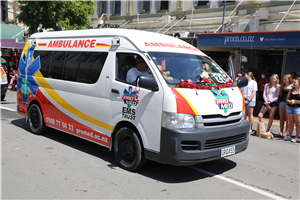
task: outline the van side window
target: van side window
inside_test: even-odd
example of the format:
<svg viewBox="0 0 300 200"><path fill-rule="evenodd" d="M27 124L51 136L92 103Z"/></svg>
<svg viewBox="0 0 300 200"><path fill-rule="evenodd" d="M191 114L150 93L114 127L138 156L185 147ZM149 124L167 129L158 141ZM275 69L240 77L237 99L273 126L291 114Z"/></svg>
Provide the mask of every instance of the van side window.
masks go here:
<svg viewBox="0 0 300 200"><path fill-rule="evenodd" d="M62 79L62 75L64 64L65 59L66 55L66 52L53 52L52 58L52 62L50 68L49 74L49 78L58 79Z"/></svg>
<svg viewBox="0 0 300 200"><path fill-rule="evenodd" d="M118 59L117 64L117 72L116 76L117 80L126 81L126 76L128 71L132 68L136 66L135 60L136 59L134 58L138 56L136 54L124 53L118 53L117 56Z"/></svg>
<svg viewBox="0 0 300 200"><path fill-rule="evenodd" d="M92 63L90 75L90 83L94 83L97 82L98 79L102 70L104 64L106 60L108 53L104 52L100 53L97 52L96 54L95 52L92 58Z"/></svg>
<svg viewBox="0 0 300 200"><path fill-rule="evenodd" d="M63 76L63 80L73 81L77 81L76 80L77 71L80 59L81 54L77 52L68 52L66 58L66 64L64 70Z"/></svg>
<svg viewBox="0 0 300 200"><path fill-rule="evenodd" d="M77 77L76 81L78 82L89 83L90 71L92 62L92 58L93 54L92 52L85 52L81 53L81 58L80 65L78 70Z"/></svg>
<svg viewBox="0 0 300 200"><path fill-rule="evenodd" d="M51 62L52 52L50 51L36 51L34 52L34 56L35 60L39 55L40 57L40 64L41 66L40 71L45 78L47 78L49 73L49 67Z"/></svg>

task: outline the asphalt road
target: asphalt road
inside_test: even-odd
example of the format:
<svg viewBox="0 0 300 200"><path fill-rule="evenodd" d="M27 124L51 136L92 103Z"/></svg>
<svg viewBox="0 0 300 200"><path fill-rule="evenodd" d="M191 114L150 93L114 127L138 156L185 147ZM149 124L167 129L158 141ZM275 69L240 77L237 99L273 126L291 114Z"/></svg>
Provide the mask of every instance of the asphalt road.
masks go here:
<svg viewBox="0 0 300 200"><path fill-rule="evenodd" d="M276 139L270 140L264 139L251 135L248 149L244 152L213 162L204 163L189 167L179 167L150 162L142 169L134 173L123 170L117 166L113 154L108 149L65 133L51 129L43 137L32 134L27 126L23 117L16 112L16 92L8 91L6 101L1 102L2 167L1 172L2 183L1 190L1 199L281 199L299 199L299 144Z"/></svg>

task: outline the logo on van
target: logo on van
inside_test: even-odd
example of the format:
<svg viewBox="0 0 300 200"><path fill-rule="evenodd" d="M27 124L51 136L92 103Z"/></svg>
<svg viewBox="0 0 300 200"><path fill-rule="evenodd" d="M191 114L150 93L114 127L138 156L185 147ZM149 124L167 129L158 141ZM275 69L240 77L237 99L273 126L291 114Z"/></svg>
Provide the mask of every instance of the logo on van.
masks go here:
<svg viewBox="0 0 300 200"><path fill-rule="evenodd" d="M136 106L138 103L136 99L137 92L136 94L135 90L131 87L133 86L129 86L129 88L127 91L125 88L123 94L122 99L124 102L125 105L126 103L129 109L132 106Z"/></svg>
<svg viewBox="0 0 300 200"><path fill-rule="evenodd" d="M218 105L219 109L220 109L224 110L225 114L228 112L228 109L232 109L233 107L233 103L230 102L228 94L226 94L224 90L220 90L216 89L217 94L212 93L214 94L212 95L214 95L216 99L215 100L216 105Z"/></svg>
<svg viewBox="0 0 300 200"><path fill-rule="evenodd" d="M33 77L39 70L40 68L40 58L39 56L32 61L34 48L29 48L28 51L25 62L21 57L19 67L20 75L18 78L18 90L21 90L22 96L22 102L26 104L28 104L30 95L30 92L35 98L38 88L37 84L35 81Z"/></svg>

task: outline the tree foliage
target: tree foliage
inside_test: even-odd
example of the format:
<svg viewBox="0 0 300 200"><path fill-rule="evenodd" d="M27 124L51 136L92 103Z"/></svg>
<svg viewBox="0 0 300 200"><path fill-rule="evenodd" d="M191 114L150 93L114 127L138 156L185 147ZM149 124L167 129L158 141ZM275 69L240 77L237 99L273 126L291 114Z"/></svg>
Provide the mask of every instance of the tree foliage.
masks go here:
<svg viewBox="0 0 300 200"><path fill-rule="evenodd" d="M17 18L19 22L23 23L29 27L29 35L30 35L38 31L39 26L41 25L43 29L53 28L54 31L66 30L70 30L87 29L91 25L92 21L89 17L92 17L95 11L96 1L18 1L19 7L21 11Z"/></svg>

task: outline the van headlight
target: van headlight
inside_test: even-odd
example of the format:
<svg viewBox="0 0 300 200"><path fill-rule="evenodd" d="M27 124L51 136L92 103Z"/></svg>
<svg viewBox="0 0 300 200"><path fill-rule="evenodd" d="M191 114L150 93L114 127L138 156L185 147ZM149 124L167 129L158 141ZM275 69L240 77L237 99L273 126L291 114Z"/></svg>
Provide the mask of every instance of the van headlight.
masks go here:
<svg viewBox="0 0 300 200"><path fill-rule="evenodd" d="M162 126L168 128L187 128L192 129L190 128L195 128L195 120L194 115L187 114L169 113L163 113Z"/></svg>

